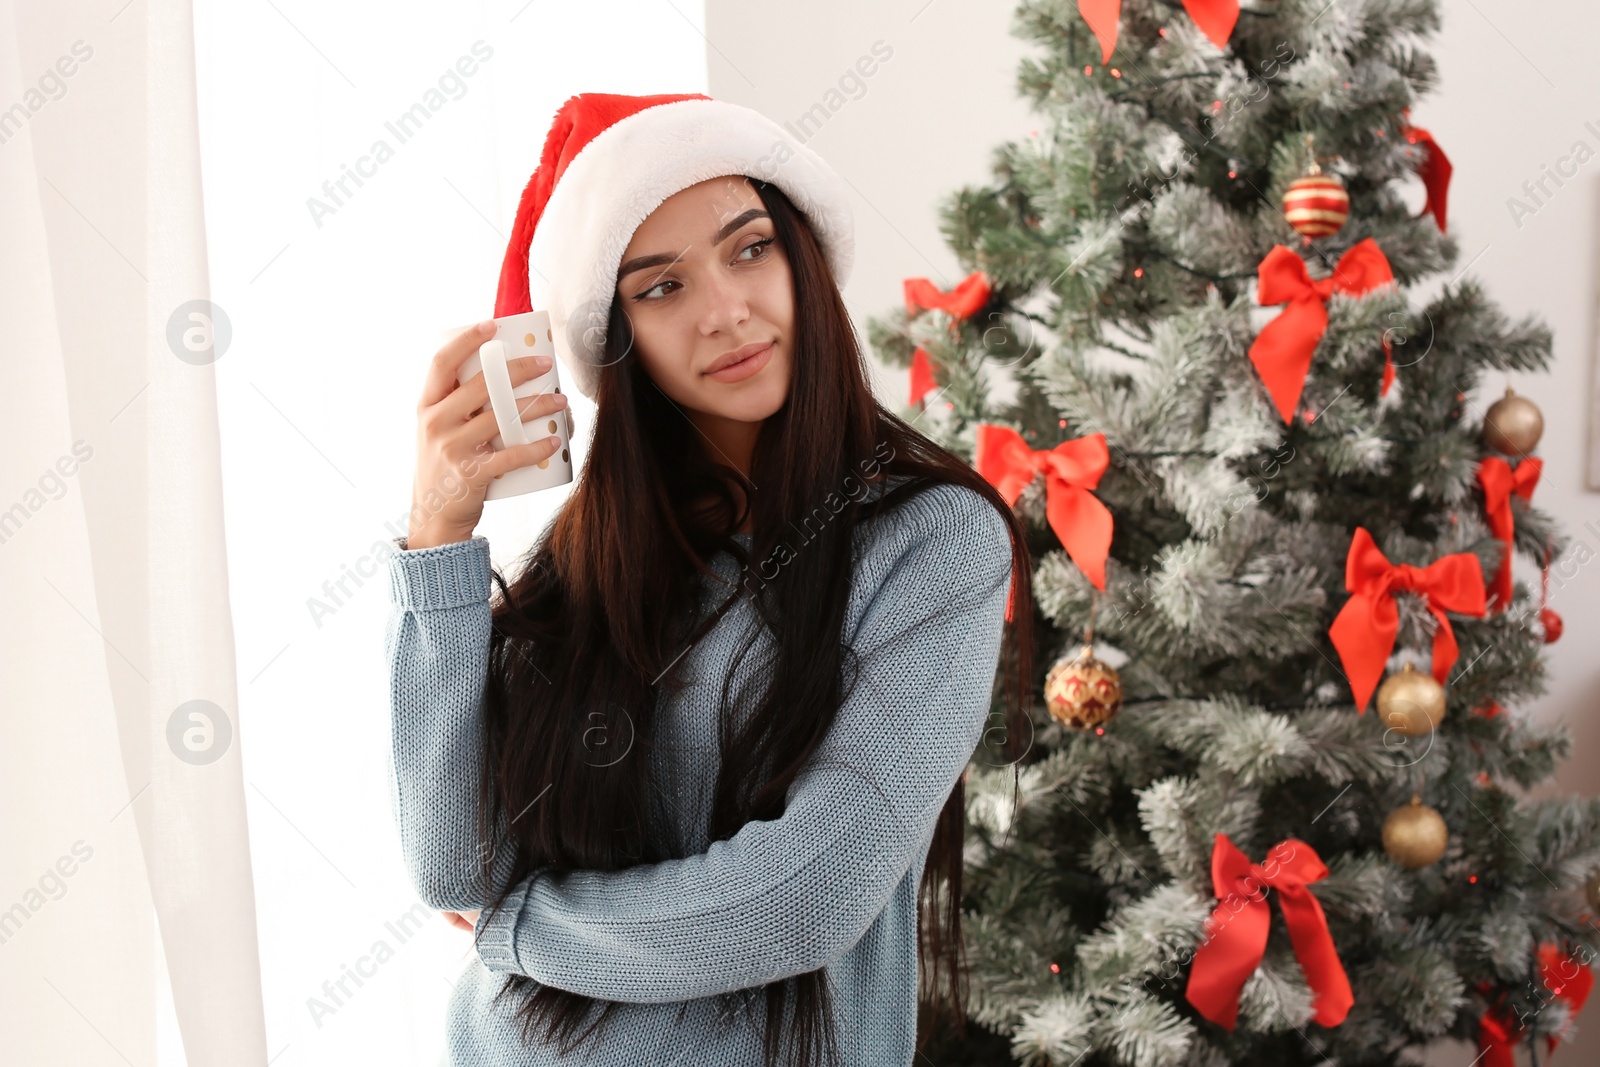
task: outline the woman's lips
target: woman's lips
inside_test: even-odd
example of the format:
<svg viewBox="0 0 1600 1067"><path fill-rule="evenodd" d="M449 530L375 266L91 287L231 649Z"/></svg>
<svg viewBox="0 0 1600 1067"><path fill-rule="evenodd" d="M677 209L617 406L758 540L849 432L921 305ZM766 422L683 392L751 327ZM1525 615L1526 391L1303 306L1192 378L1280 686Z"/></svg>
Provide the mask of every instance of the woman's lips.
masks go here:
<svg viewBox="0 0 1600 1067"><path fill-rule="evenodd" d="M741 380L756 373L770 361L774 345L770 342L764 348L740 362L709 373L705 376L721 382L733 382Z"/></svg>

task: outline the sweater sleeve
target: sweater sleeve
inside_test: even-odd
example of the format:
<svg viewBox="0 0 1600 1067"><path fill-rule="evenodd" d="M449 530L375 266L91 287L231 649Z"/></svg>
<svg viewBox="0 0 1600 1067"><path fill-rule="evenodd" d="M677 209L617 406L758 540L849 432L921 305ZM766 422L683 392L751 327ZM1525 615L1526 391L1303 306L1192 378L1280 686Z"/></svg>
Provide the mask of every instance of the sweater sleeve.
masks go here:
<svg viewBox="0 0 1600 1067"><path fill-rule="evenodd" d="M407 869L421 900L430 907L453 911L480 908L490 896L480 868L480 851L489 850L494 860L492 879L496 887L508 882L514 858L502 814L489 845L480 844L477 823L479 783L483 767L481 702L486 679L491 614L488 599L491 577L488 541L480 536L464 541L409 551L398 537L390 561L391 612L386 633L386 654L390 672L391 742L391 801Z"/></svg>
<svg viewBox="0 0 1600 1067"><path fill-rule="evenodd" d="M564 990L622 1002L674 1002L748 988L829 965L858 943L931 839L940 810L974 752L990 709L1011 573L1009 529L987 500L962 486L940 486L925 493L941 503L916 510L918 529L897 532L901 546L863 610L851 644L860 660L852 689L848 655L838 716L812 762L793 782L781 817L751 822L702 854L614 871L536 871L515 885L502 910L480 916L474 936L479 958L490 971L519 973Z"/></svg>

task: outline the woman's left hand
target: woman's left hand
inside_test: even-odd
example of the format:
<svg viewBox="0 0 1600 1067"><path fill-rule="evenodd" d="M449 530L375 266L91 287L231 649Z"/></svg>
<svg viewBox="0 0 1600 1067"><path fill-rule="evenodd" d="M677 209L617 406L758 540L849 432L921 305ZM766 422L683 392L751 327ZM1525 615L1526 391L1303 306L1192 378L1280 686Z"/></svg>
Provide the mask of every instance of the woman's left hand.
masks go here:
<svg viewBox="0 0 1600 1067"><path fill-rule="evenodd" d="M464 912L445 911L441 913L451 924L470 933L474 932L476 921L482 909Z"/></svg>

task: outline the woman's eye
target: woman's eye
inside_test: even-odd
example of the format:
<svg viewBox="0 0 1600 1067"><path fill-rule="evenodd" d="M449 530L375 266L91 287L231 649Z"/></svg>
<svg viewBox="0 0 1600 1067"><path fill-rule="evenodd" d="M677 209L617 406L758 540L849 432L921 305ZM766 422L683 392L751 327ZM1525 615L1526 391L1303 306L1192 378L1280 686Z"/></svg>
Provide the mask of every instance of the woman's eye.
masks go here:
<svg viewBox="0 0 1600 1067"><path fill-rule="evenodd" d="M644 302L649 302L657 298L652 298L649 294L666 285L677 285L675 281L668 279L656 284L636 295L633 300ZM741 250L739 255L757 248L763 249L777 241L776 237L769 237L751 243ZM745 259L744 262L757 262L762 259L768 258L769 253L764 251L761 255Z"/></svg>
<svg viewBox="0 0 1600 1067"><path fill-rule="evenodd" d="M765 247L775 242L776 237L756 241L746 247L742 252ZM761 256L755 257L757 259L766 258L765 253Z"/></svg>

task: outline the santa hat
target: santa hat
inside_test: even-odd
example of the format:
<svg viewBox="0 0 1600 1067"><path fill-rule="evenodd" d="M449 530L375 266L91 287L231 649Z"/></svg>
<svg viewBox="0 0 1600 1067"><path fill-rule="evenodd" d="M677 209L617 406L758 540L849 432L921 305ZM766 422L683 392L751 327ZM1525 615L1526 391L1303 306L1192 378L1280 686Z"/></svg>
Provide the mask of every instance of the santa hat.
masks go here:
<svg viewBox="0 0 1600 1067"><path fill-rule="evenodd" d="M786 129L754 110L698 94L638 96L587 93L571 97L559 109L547 135L538 166L523 192L501 271L494 315L500 317L536 309L549 312L553 344L565 376L586 396L594 398L603 361L605 335L621 258L638 225L669 196L701 181L725 175L745 175L777 185L806 217L822 248L837 286L845 285L853 259L853 217L846 184L815 152L796 141Z"/></svg>

